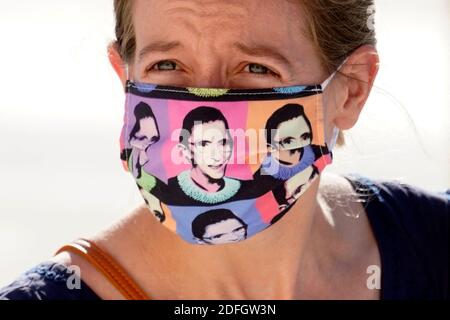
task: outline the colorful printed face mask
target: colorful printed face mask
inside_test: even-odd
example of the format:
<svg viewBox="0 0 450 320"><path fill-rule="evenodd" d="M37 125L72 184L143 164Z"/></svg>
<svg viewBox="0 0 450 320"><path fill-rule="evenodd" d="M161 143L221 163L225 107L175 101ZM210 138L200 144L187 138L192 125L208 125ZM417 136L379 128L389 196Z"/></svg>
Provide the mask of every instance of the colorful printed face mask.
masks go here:
<svg viewBox="0 0 450 320"><path fill-rule="evenodd" d="M272 225L284 215L332 160L331 148L335 143L337 132L335 128L333 138L326 144L324 123L323 90L335 74L320 85L241 90L236 89L184 88L127 81L124 123L121 136L121 156L125 169L131 172L146 203L154 216L165 226L191 244L220 244L241 241L254 235Z"/></svg>

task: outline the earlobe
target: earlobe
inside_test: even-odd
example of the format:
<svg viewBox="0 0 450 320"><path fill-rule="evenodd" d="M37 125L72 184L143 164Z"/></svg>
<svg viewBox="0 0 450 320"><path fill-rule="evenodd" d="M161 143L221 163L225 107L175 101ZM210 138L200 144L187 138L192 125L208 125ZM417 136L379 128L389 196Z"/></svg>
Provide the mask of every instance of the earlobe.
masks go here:
<svg viewBox="0 0 450 320"><path fill-rule="evenodd" d="M347 63L351 67L345 71L343 76L347 78L347 97L341 108L336 116L335 121L336 126L343 131L351 128L355 125L366 102L370 94L379 66L379 58L376 49L372 46L368 45L364 45L353 52Z"/></svg>
<svg viewBox="0 0 450 320"><path fill-rule="evenodd" d="M126 78L126 70L125 72L126 65L119 53L117 46L117 43L114 42L109 45L108 46L108 57L111 65L115 71L123 85L124 86L125 86Z"/></svg>

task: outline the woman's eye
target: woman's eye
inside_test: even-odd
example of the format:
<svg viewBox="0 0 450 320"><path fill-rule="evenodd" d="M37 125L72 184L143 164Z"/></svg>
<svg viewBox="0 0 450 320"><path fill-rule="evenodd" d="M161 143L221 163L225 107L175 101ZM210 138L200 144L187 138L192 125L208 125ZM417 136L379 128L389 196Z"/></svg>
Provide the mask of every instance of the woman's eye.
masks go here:
<svg viewBox="0 0 450 320"><path fill-rule="evenodd" d="M273 72L266 67L262 65L253 63L246 65L246 70L251 73L262 74L272 74Z"/></svg>
<svg viewBox="0 0 450 320"><path fill-rule="evenodd" d="M286 145L291 143L291 141L292 143L294 139L292 138L286 138L282 140L280 144L282 145Z"/></svg>
<svg viewBox="0 0 450 320"><path fill-rule="evenodd" d="M151 67L151 70L160 71L167 71L176 70L177 68L177 66L175 62L168 60L163 60L165 61L161 61L155 64Z"/></svg>
<svg viewBox="0 0 450 320"><path fill-rule="evenodd" d="M205 147L210 143L207 141L200 141L196 143L196 146L199 147Z"/></svg>
<svg viewBox="0 0 450 320"><path fill-rule="evenodd" d="M305 133L301 135L301 137L303 140L307 140L311 138L311 134L307 133Z"/></svg>

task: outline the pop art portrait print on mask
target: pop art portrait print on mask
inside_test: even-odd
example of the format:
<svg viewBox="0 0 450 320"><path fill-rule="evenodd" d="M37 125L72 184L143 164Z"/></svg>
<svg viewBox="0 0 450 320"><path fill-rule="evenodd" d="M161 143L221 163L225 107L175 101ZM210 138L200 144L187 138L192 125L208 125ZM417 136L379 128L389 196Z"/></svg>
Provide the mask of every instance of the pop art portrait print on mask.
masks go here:
<svg viewBox="0 0 450 320"><path fill-rule="evenodd" d="M155 218L186 241L195 244L221 244L242 241L254 235L275 223L286 213L314 180L332 160L331 151L335 137L328 144L325 140L324 115L322 93L333 75L322 84L262 89L231 89L187 88L157 85L127 81L124 123L120 139L121 155L125 169L132 174L145 201Z"/></svg>

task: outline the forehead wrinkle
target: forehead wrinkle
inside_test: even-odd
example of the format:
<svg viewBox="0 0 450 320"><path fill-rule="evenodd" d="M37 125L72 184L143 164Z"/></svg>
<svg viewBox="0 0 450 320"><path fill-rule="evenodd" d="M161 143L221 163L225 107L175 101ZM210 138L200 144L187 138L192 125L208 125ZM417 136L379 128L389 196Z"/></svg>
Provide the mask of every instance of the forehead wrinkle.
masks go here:
<svg viewBox="0 0 450 320"><path fill-rule="evenodd" d="M212 16L217 16L218 13L223 13L229 16L237 15L248 14L248 9L244 6L243 6L241 1L221 1L219 5L216 1L192 0L188 1L184 0L174 0L169 3L170 7L166 10L170 13L172 11L176 12L180 10L184 10L183 13L190 13L195 15L199 15L203 17ZM226 10L230 10L229 14Z"/></svg>
<svg viewBox="0 0 450 320"><path fill-rule="evenodd" d="M175 0L170 7L165 10L168 15L174 16L174 20L185 25L197 34L201 34L205 27L220 27L220 31L224 29L224 24L228 23L234 27L235 27L241 19L248 15L247 10L245 6L233 4L231 1L221 2L219 7L216 1L208 1L194 0L190 1L180 0Z"/></svg>
<svg viewBox="0 0 450 320"><path fill-rule="evenodd" d="M226 13L220 12L216 9L212 11L202 8L178 7L166 9L167 14L171 20L176 21L177 29L182 30L184 34L189 34L193 37L190 44L185 43L198 51L201 48L206 49L205 44L210 50L218 51L218 49L213 47L214 42L206 40L212 38L219 39L221 33L234 30L239 26L243 16L242 14L232 12Z"/></svg>
<svg viewBox="0 0 450 320"><path fill-rule="evenodd" d="M158 0L154 1L140 0L138 5L133 6L134 11L135 29L138 52L145 44L155 40L173 41L177 40L183 43L184 49L174 50L173 56L185 56L186 65L192 70L201 70L205 75L210 70L221 67L224 75L228 66L227 62L233 63L244 56L233 51L233 41L240 41L250 47L254 44L269 46L277 49L290 63L284 63L279 59L263 60L276 62L280 69L284 71L284 79L288 84L314 82L299 75L308 74L311 65L305 63L309 56L315 53L309 40L301 30L305 24L302 12L298 5L289 5L290 1L279 0L275 1L248 1L226 0L220 1L190 0Z"/></svg>

